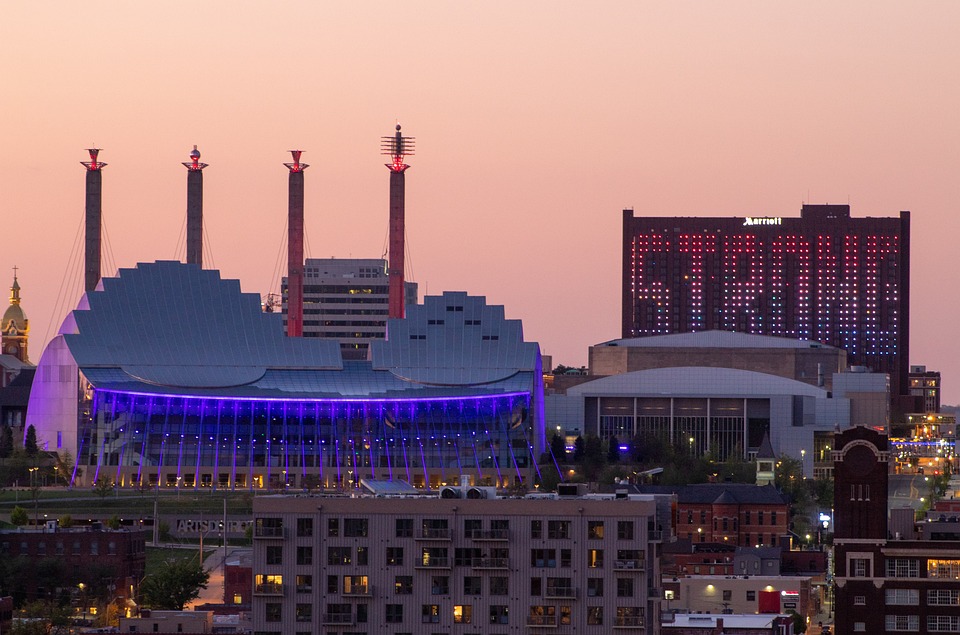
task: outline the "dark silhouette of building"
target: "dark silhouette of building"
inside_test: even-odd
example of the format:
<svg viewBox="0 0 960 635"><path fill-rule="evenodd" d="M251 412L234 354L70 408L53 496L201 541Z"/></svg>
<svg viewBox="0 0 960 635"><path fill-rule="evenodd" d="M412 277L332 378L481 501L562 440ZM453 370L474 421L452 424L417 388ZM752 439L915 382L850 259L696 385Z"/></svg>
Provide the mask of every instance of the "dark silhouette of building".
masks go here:
<svg viewBox="0 0 960 635"><path fill-rule="evenodd" d="M850 364L890 374L892 402L902 412L899 396L908 394L910 212L901 212L898 218L851 218L849 205L803 205L800 218L761 217L723 218L635 217L632 210L623 210L622 338L717 329L817 341L846 350Z"/></svg>

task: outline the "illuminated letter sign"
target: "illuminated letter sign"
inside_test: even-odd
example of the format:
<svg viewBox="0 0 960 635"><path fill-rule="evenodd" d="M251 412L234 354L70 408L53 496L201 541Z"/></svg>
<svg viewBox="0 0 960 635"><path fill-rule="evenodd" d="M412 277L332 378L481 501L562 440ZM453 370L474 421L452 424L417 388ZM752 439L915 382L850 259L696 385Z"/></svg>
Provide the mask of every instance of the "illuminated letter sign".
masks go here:
<svg viewBox="0 0 960 635"><path fill-rule="evenodd" d="M743 226L772 225L782 225L782 218L778 217L745 217L743 224Z"/></svg>

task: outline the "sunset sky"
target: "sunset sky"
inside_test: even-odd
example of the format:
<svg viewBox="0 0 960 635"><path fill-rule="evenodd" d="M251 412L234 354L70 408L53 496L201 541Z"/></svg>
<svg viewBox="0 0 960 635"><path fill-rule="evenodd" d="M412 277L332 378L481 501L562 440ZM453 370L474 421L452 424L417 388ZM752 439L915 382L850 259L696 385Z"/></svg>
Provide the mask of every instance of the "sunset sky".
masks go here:
<svg viewBox="0 0 960 635"><path fill-rule="evenodd" d="M31 357L34 362L82 291L78 255L72 254L83 214L85 147L100 146L105 167L103 206L109 249L104 272L158 259L183 259L186 156L196 143L205 163L205 220L213 266L259 295L278 291L285 218L288 148L305 150L307 257L380 257L386 250L388 173L378 145L399 120L418 145L407 175L408 274L430 295L453 289L483 295L506 309L558 364L585 365L588 345L620 336L620 257L622 208L657 216L797 216L802 203L851 203L853 216L887 216L913 211L911 362L944 372L944 403L960 403L958 232L960 228L960 2L591 2L541 1L331 2L87 2L49 1L0 4L0 139L5 153L0 185L4 241L0 257L0 287L7 287L18 265L24 308L31 321Z"/></svg>

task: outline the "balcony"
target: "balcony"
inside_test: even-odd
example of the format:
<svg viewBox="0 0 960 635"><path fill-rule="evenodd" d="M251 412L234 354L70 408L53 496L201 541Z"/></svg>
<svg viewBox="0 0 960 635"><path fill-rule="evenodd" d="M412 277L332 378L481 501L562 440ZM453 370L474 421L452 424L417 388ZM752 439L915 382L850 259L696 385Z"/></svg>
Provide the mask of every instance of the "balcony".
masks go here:
<svg viewBox="0 0 960 635"><path fill-rule="evenodd" d="M557 617L556 615L545 615L543 616L527 616L526 621L526 625L529 627L557 628L558 624Z"/></svg>
<svg viewBox="0 0 960 635"><path fill-rule="evenodd" d="M259 596L283 596L284 594L283 583L262 583L254 585L254 595Z"/></svg>
<svg viewBox="0 0 960 635"><path fill-rule="evenodd" d="M509 562L508 558L491 558L474 558L470 560L469 566L476 569L509 569Z"/></svg>
<svg viewBox="0 0 960 635"><path fill-rule="evenodd" d="M480 529L471 531L468 537L477 541L497 541L504 542L509 541L509 530L503 529L479 530Z"/></svg>
<svg viewBox="0 0 960 635"><path fill-rule="evenodd" d="M638 570L642 571L644 568L644 561L640 559L631 559L627 560L614 560L614 570Z"/></svg>
<svg viewBox="0 0 960 635"><path fill-rule="evenodd" d="M615 618L613 625L614 628L645 628L645 621L643 616L621 616Z"/></svg>
<svg viewBox="0 0 960 635"><path fill-rule="evenodd" d="M352 613L325 613L322 617L322 623L325 625L352 625L355 623L355 619Z"/></svg>
<svg viewBox="0 0 960 635"><path fill-rule="evenodd" d="M354 585L348 590L344 588L343 595L355 597L368 597L372 595L373 585Z"/></svg>
<svg viewBox="0 0 960 635"><path fill-rule="evenodd" d="M286 536L284 527L260 526L255 526L254 533L254 539L284 539Z"/></svg>
<svg viewBox="0 0 960 635"><path fill-rule="evenodd" d="M575 599L577 596L577 591L575 588L567 586L558 586L556 587L547 585L544 596L545 599Z"/></svg>
<svg viewBox="0 0 960 635"><path fill-rule="evenodd" d="M448 528L422 528L415 538L418 540L434 540L451 541L451 530Z"/></svg>
<svg viewBox="0 0 960 635"><path fill-rule="evenodd" d="M428 559L420 559L416 561L415 568L420 569L451 569L450 558L446 557L431 557Z"/></svg>

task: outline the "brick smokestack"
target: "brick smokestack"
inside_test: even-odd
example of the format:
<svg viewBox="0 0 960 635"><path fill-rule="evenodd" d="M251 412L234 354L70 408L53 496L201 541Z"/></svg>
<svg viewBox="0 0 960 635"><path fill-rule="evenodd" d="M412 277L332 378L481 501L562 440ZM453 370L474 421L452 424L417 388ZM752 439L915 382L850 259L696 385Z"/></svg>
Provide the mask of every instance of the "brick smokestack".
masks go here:
<svg viewBox="0 0 960 635"><path fill-rule="evenodd" d="M301 150L291 150L293 162L284 164L289 170L288 195L288 251L287 310L287 336L292 337L302 337L303 327L303 281L304 259L304 176L303 171L309 166L300 162Z"/></svg>
<svg viewBox="0 0 960 635"><path fill-rule="evenodd" d="M203 238L203 169L208 165L199 161L201 155L195 144L190 154L191 161L182 163L187 169L187 227L186 260L188 264L195 264L202 268Z"/></svg>
<svg viewBox="0 0 960 635"><path fill-rule="evenodd" d="M87 168L86 175L85 204L85 260L84 264L85 280L85 292L94 291L101 278L101 243L102 221L102 169L107 164L97 161L100 148L92 148L87 150L91 161L81 163Z"/></svg>
<svg viewBox="0 0 960 635"><path fill-rule="evenodd" d="M405 282L404 278L405 260L405 172L410 166L404 163L404 156L414 154L414 138L401 136L401 126L397 123L395 136L382 138L381 147L382 154L390 156L393 162L384 165L390 170L389 212L389 237L388 270L389 292L388 317L393 318L403 318L405 314Z"/></svg>

